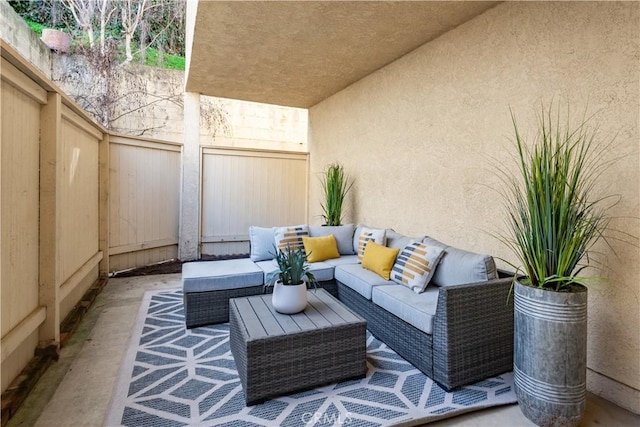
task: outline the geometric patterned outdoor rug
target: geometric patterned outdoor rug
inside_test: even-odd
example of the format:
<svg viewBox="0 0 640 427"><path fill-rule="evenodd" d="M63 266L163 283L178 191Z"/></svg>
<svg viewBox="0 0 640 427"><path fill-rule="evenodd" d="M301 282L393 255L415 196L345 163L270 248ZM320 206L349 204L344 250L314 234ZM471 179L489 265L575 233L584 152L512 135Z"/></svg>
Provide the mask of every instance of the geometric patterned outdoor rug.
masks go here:
<svg viewBox="0 0 640 427"><path fill-rule="evenodd" d="M274 399L246 408L242 389L230 350L228 323L186 330L184 323L182 290L168 291L150 291L145 294L134 330L130 346L123 362L106 419L106 425L143 426L321 426L341 425L360 426L417 425L488 407L516 402L511 373L476 383L448 393L374 337L367 332L367 374L365 379L346 381Z"/></svg>

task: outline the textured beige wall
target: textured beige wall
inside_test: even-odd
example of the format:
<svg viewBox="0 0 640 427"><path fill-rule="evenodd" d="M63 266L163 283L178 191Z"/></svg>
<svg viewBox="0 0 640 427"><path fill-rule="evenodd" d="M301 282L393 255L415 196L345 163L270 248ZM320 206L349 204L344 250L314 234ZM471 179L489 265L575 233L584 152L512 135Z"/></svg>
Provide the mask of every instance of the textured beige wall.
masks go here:
<svg viewBox="0 0 640 427"><path fill-rule="evenodd" d="M533 130L535 107L553 100L567 100L576 112L588 105L590 113L595 111L601 134L606 140L617 133L616 146L608 155L623 157L603 174L602 187L622 197L612 213L616 216L634 218L614 220L613 227L636 236L640 235L638 218L640 210L639 111L639 75L640 3L505 3L462 25L309 109L309 141L311 156L310 223L320 223L320 185L315 176L329 163L339 159L356 181L349 203L351 210L347 220L388 228L407 234L426 234L457 246L514 259L489 233L502 230L502 206L495 190L500 185L493 168L513 163L510 157L512 129L508 107L519 117L522 130ZM637 246L611 241L618 256L602 244L609 282L597 284L590 292L588 362L590 390L640 413L640 334L640 254Z"/></svg>

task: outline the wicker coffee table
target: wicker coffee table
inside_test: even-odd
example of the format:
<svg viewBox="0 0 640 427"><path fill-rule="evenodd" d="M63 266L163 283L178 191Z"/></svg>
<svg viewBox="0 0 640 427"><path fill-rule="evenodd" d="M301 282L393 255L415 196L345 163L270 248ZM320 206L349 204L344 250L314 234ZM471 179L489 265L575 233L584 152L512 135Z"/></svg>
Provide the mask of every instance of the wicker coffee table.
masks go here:
<svg viewBox="0 0 640 427"><path fill-rule="evenodd" d="M245 394L247 405L259 403L269 398L346 379L363 378L366 374L366 321L354 313L323 289L308 291L308 306L302 313L287 315L276 313L271 302L272 294L230 299L230 345Z"/></svg>

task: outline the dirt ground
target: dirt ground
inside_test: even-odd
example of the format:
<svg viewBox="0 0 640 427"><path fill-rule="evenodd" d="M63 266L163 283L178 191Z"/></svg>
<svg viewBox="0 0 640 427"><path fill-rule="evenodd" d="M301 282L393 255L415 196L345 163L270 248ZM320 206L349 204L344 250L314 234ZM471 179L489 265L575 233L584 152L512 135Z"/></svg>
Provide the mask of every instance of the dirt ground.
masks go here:
<svg viewBox="0 0 640 427"><path fill-rule="evenodd" d="M132 269L114 273L112 277L128 277L177 273L181 273L183 262L178 259L174 259L161 263ZM248 258L250 254L238 254L219 256L203 254L199 261L207 261L229 259Z"/></svg>

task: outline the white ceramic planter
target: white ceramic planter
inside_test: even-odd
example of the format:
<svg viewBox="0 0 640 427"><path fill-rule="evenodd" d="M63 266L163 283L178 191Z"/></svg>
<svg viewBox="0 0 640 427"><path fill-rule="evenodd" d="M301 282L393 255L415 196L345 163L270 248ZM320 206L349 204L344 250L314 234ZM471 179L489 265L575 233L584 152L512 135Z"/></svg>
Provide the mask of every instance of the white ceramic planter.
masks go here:
<svg viewBox="0 0 640 427"><path fill-rule="evenodd" d="M306 308L307 302L307 287L305 281L297 285L283 285L281 281L277 281L274 286L274 289L272 297L272 303L275 310L283 314L293 314L301 312Z"/></svg>

